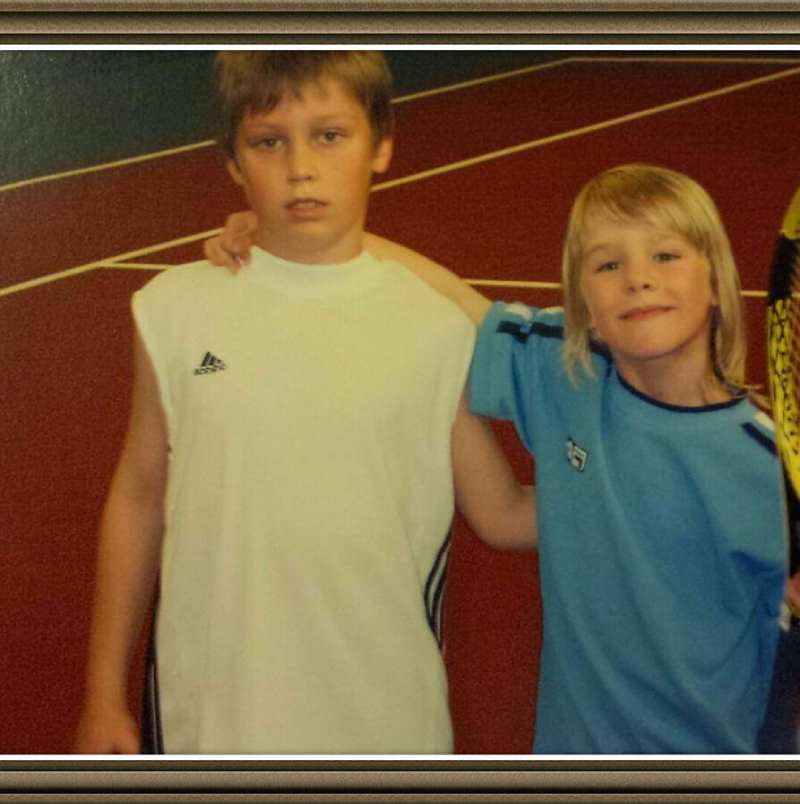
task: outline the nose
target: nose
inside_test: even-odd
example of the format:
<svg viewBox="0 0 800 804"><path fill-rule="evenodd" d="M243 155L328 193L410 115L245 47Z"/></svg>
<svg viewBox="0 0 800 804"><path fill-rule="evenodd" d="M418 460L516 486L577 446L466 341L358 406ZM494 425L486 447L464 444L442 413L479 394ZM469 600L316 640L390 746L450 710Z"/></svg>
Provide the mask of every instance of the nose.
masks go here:
<svg viewBox="0 0 800 804"><path fill-rule="evenodd" d="M311 180L316 177L316 170L314 158L312 150L308 145L300 143L292 146L288 154L287 167L287 173L289 182L293 184Z"/></svg>
<svg viewBox="0 0 800 804"><path fill-rule="evenodd" d="M629 260L625 267L625 278L627 291L631 293L654 288L656 284L656 279L650 263L645 257L640 257Z"/></svg>

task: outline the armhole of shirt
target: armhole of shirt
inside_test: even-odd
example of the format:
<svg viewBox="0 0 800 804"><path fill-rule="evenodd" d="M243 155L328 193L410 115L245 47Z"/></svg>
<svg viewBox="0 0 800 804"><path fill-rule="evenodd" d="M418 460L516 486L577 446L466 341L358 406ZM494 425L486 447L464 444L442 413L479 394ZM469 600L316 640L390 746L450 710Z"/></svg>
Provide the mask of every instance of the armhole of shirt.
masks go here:
<svg viewBox="0 0 800 804"><path fill-rule="evenodd" d="M166 422L169 442L172 443L173 423L173 412L170 400L168 377L163 362L163 358L156 345L156 338L152 331L148 316L145 310L147 304L143 289L133 294L131 306L135 328L146 351L154 370L158 387L159 397L164 413Z"/></svg>

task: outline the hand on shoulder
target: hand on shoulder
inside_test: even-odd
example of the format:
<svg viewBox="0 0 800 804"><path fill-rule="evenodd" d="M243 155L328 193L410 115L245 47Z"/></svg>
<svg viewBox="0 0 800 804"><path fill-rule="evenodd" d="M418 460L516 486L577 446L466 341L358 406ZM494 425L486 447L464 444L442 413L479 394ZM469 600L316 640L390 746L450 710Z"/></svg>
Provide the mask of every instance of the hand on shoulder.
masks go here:
<svg viewBox="0 0 800 804"><path fill-rule="evenodd" d="M365 233L364 246L376 258L397 261L412 272L438 292L459 306L474 323L480 324L491 305L490 301L451 271L413 250L373 234ZM204 242L204 252L206 259L214 265L236 273L242 265L249 262L251 249L254 244L258 226L257 218L252 210L230 214L221 234Z"/></svg>
<svg viewBox="0 0 800 804"><path fill-rule="evenodd" d="M254 244L258 226L255 213L250 210L229 214L221 234L204 242L204 254L207 260L216 266L226 268L235 274L240 267L249 263L251 249Z"/></svg>

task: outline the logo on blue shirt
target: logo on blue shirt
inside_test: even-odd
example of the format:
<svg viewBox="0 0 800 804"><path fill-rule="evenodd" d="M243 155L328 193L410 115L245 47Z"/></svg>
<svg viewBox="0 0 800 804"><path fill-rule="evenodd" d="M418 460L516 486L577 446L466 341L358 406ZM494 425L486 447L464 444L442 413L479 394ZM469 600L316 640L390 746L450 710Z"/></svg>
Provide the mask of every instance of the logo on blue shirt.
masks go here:
<svg viewBox="0 0 800 804"><path fill-rule="evenodd" d="M588 452L577 444L572 438L568 438L566 444L566 455L568 462L578 471L583 473L588 459Z"/></svg>

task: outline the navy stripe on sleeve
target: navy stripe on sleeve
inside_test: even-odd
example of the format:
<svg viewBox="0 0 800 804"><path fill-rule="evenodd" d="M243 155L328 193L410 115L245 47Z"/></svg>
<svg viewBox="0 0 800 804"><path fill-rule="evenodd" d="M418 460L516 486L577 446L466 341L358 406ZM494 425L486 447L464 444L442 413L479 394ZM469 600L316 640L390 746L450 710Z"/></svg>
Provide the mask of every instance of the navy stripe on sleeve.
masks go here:
<svg viewBox="0 0 800 804"><path fill-rule="evenodd" d="M746 422L742 426L745 431L750 436L763 447L768 450L771 454L776 455L777 453L776 447L774 441L766 435L754 425L750 422Z"/></svg>

